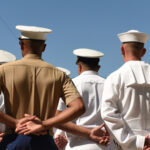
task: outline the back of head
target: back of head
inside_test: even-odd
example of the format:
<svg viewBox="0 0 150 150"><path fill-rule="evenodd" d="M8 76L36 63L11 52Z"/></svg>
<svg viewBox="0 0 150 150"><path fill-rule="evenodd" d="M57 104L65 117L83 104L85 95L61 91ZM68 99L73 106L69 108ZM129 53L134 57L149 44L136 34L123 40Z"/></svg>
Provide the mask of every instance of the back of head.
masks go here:
<svg viewBox="0 0 150 150"><path fill-rule="evenodd" d="M140 57L140 55L142 51L144 48L144 43L132 42L127 42L129 43L124 43L126 52L128 52L129 54L129 52L133 55L139 57Z"/></svg>
<svg viewBox="0 0 150 150"><path fill-rule="evenodd" d="M140 32L136 30L130 30L127 32L118 34L118 37L122 43L122 47L121 47L123 58L125 62L129 60L140 60L143 55L144 57L144 55L146 51L145 47L144 49L144 44L145 44L149 37L148 35L142 32Z"/></svg>
<svg viewBox="0 0 150 150"><path fill-rule="evenodd" d="M45 48L46 34L53 32L52 31L52 30L46 28L31 26L25 26L19 25L15 27L17 28L16 29L20 31L21 32L20 41L21 49L24 50L32 52L36 54L36 53L38 54L42 52L42 50L43 52Z"/></svg>
<svg viewBox="0 0 150 150"><path fill-rule="evenodd" d="M79 48L81 49L77 49L73 51L73 54L77 56L77 59L76 64L81 63L86 67L90 69L95 69L99 67L99 63L100 57L103 57L104 55L102 52L90 49L84 48Z"/></svg>
<svg viewBox="0 0 150 150"><path fill-rule="evenodd" d="M99 58L93 58L81 57L77 57L76 65L77 64L80 62L85 66L89 68L95 68L99 66Z"/></svg>
<svg viewBox="0 0 150 150"><path fill-rule="evenodd" d="M37 51L41 50L42 46L46 43L45 42L44 40L36 40L24 39L20 39L25 48L30 49L36 52Z"/></svg>

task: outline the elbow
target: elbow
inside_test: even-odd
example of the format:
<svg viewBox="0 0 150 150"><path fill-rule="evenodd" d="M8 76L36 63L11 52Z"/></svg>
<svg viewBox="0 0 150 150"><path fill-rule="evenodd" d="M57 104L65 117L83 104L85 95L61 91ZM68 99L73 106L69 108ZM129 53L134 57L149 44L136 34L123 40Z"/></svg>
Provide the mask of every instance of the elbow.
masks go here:
<svg viewBox="0 0 150 150"><path fill-rule="evenodd" d="M85 106L84 105L83 101L80 101L82 102L78 104L78 111L80 115L84 114L86 110Z"/></svg>
<svg viewBox="0 0 150 150"><path fill-rule="evenodd" d="M79 108L80 115L84 114L86 110L84 104L82 104Z"/></svg>

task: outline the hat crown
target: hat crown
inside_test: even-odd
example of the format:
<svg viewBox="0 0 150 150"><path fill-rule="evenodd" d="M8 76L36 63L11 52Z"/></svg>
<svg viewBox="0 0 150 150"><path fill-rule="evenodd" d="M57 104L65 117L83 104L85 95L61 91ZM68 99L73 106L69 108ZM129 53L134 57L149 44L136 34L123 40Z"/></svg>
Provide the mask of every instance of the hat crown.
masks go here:
<svg viewBox="0 0 150 150"><path fill-rule="evenodd" d="M16 60L16 56L9 52L4 50L0 50L0 64L3 63L12 62L10 61L15 61Z"/></svg>
<svg viewBox="0 0 150 150"><path fill-rule="evenodd" d="M133 42L146 43L146 41L147 41L149 37L148 34L142 33L144 32L140 32L137 30L128 30L130 31L118 34L118 37L122 43L127 42Z"/></svg>
<svg viewBox="0 0 150 150"><path fill-rule="evenodd" d="M71 73L68 69L60 67L55 67L57 68L65 73L67 74L65 75L70 75Z"/></svg>
<svg viewBox="0 0 150 150"><path fill-rule="evenodd" d="M73 54L80 57L93 58L99 58L104 56L104 53L101 52L96 50L84 48L78 48L80 49L75 49L73 52Z"/></svg>
<svg viewBox="0 0 150 150"><path fill-rule="evenodd" d="M129 33L136 32L136 33L140 31L136 30L130 30L128 31Z"/></svg>
<svg viewBox="0 0 150 150"><path fill-rule="evenodd" d="M53 31L47 28L33 26L29 26L17 25L16 28L18 30L22 33L21 34L20 38L23 39L29 39L42 40L46 40L46 34L50 33Z"/></svg>

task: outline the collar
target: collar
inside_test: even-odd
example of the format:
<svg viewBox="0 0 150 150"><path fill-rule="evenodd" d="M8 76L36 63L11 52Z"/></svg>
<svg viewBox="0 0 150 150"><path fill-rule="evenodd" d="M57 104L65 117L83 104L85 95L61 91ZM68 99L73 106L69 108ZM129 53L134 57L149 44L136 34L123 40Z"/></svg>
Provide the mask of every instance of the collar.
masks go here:
<svg viewBox="0 0 150 150"><path fill-rule="evenodd" d="M94 71L93 71L89 70L91 71L85 71L80 74L81 75L98 75L98 72Z"/></svg>
<svg viewBox="0 0 150 150"><path fill-rule="evenodd" d="M41 57L36 54L27 54L22 58L25 59L41 59Z"/></svg>

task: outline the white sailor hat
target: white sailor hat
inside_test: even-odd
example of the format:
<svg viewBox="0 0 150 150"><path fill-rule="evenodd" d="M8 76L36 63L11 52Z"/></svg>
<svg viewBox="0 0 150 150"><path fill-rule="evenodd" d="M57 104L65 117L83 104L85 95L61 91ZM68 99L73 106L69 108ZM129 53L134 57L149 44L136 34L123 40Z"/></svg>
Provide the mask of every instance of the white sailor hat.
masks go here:
<svg viewBox="0 0 150 150"><path fill-rule="evenodd" d="M148 41L149 36L146 34L142 32L140 32L137 30L130 30L127 32L118 34L118 37L122 43L127 42L133 42L146 43L147 39Z"/></svg>
<svg viewBox="0 0 150 150"><path fill-rule="evenodd" d="M9 62L17 60L16 59L16 57L11 53L7 51L1 50L0 51L0 64L6 63Z"/></svg>
<svg viewBox="0 0 150 150"><path fill-rule="evenodd" d="M26 26L18 25L17 24L16 29L20 31L21 33L20 39L26 39L41 40L46 40L46 34L51 33L52 31L52 30L45 28L33 26Z"/></svg>
<svg viewBox="0 0 150 150"><path fill-rule="evenodd" d="M74 49L73 54L80 57L93 58L99 58L104 56L104 53L103 53L99 51L94 50L85 48L80 48L75 50Z"/></svg>
<svg viewBox="0 0 150 150"><path fill-rule="evenodd" d="M71 73L68 69L60 67L55 67L57 68L65 73L67 73L65 74L69 76Z"/></svg>

